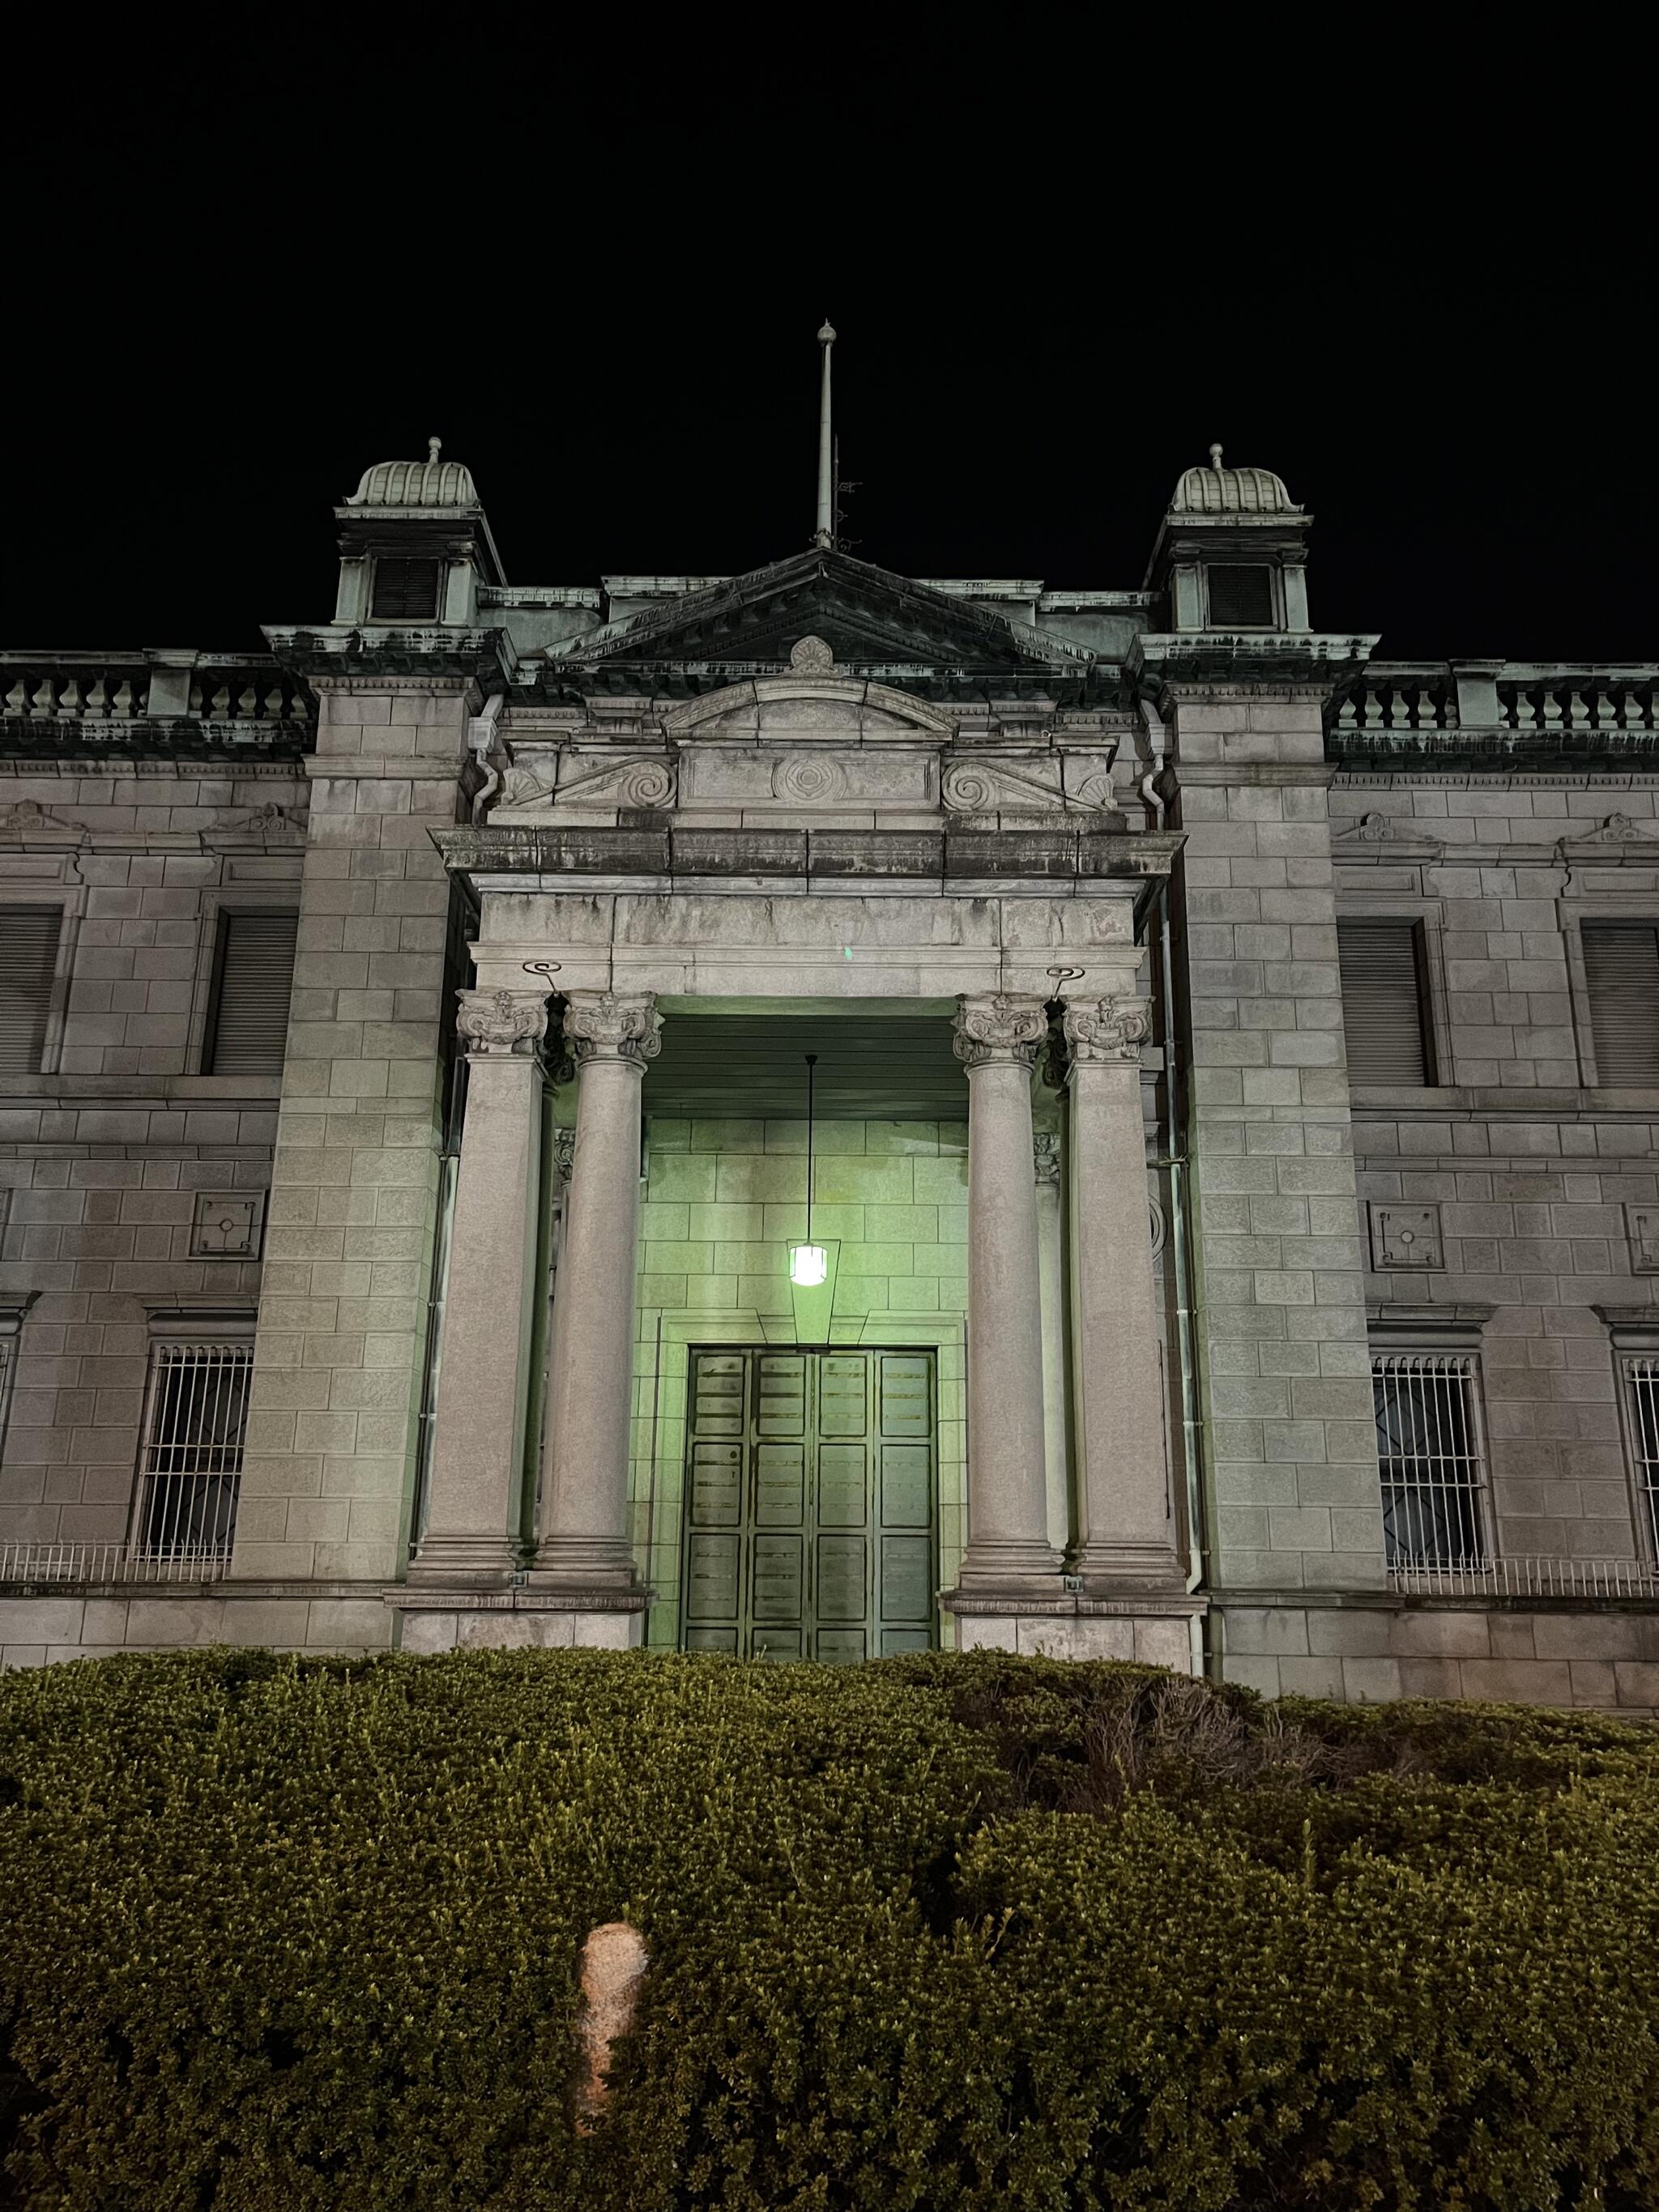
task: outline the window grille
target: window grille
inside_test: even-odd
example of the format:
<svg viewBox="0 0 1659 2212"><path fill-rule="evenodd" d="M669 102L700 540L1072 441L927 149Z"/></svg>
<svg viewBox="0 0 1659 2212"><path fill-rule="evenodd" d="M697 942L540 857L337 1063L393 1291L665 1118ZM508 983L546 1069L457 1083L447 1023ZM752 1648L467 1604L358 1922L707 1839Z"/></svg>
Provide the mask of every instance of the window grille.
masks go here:
<svg viewBox="0 0 1659 2212"><path fill-rule="evenodd" d="M1659 1085L1659 925L1585 922L1581 932L1598 1079L1604 1085Z"/></svg>
<svg viewBox="0 0 1659 2212"><path fill-rule="evenodd" d="M1649 1558L1659 1559L1659 1354L1625 1354L1623 1364L1632 1461L1643 1537L1649 1547Z"/></svg>
<svg viewBox="0 0 1659 2212"><path fill-rule="evenodd" d="M0 906L0 1072L39 1073L46 1042L63 918L63 908L49 904Z"/></svg>
<svg viewBox="0 0 1659 2212"><path fill-rule="evenodd" d="M1470 1353L1374 1352L1371 1365L1387 1559L1389 1567L1480 1565L1486 1560L1485 1504L1486 1478L1475 1357Z"/></svg>
<svg viewBox="0 0 1659 2212"><path fill-rule="evenodd" d="M431 621L435 617L440 565L435 558L378 558L374 564L372 620Z"/></svg>
<svg viewBox="0 0 1659 2212"><path fill-rule="evenodd" d="M264 909L221 914L204 1071L210 1074L282 1073L295 953L298 915L292 910Z"/></svg>
<svg viewBox="0 0 1659 2212"><path fill-rule="evenodd" d="M1343 921L1338 922L1338 945L1344 1030L1351 1080L1400 1085L1425 1085L1435 1080L1426 1012L1423 935L1418 924L1409 921Z"/></svg>
<svg viewBox="0 0 1659 2212"><path fill-rule="evenodd" d="M1271 628L1274 618L1272 570L1265 565L1232 566L1209 566L1205 572L1208 592L1209 627Z"/></svg>
<svg viewBox="0 0 1659 2212"><path fill-rule="evenodd" d="M146 1559L228 1557L234 1536L253 1347L250 1340L159 1342L153 1352L141 1456L141 1481L133 1549Z"/></svg>

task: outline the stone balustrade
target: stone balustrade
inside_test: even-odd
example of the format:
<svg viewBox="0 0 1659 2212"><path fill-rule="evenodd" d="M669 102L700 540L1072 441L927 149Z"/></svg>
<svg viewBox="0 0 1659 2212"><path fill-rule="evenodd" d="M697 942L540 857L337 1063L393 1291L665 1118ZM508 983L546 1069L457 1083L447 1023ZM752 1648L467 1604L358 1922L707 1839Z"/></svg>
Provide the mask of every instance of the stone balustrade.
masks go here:
<svg viewBox="0 0 1659 2212"><path fill-rule="evenodd" d="M1651 667L1613 664L1577 665L1483 661L1427 665L1371 662L1339 689L1329 705L1326 722L1328 754L1340 763L1387 757L1500 759L1535 751L1589 760L1659 751L1656 690L1659 672Z"/></svg>

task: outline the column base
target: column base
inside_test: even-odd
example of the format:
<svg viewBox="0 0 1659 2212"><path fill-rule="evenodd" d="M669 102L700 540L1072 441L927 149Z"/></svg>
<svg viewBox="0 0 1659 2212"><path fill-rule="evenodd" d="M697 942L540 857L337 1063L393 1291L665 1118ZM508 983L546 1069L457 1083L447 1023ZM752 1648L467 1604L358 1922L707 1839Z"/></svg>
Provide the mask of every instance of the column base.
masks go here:
<svg viewBox="0 0 1659 2212"><path fill-rule="evenodd" d="M386 1595L386 1601L396 1616L394 1639L397 1648L411 1654L433 1654L456 1649L592 1649L620 1650L638 1648L644 1639L646 1596L619 1600L590 1590L584 1603L516 1589L496 1595L458 1590L414 1592L406 1588Z"/></svg>
<svg viewBox="0 0 1659 2212"><path fill-rule="evenodd" d="M631 1549L624 1540L554 1535L542 1539L526 1578L528 1589L562 1595L599 1595L602 1603L617 1597L645 1596Z"/></svg>
<svg viewBox="0 0 1659 2212"><path fill-rule="evenodd" d="M509 1589L520 1570L520 1549L503 1535L479 1536L435 1532L422 1539L406 1573L410 1587L438 1586L447 1589L487 1591Z"/></svg>
<svg viewBox="0 0 1659 2212"><path fill-rule="evenodd" d="M1000 1600L963 1587L945 1595L942 1602L956 1619L957 1650L991 1650L1071 1661L1111 1660L1159 1667L1187 1675L1197 1672L1192 1623L1207 1609L1207 1600L1200 1595L1092 1597L1071 1594L1046 1603L1010 1597Z"/></svg>
<svg viewBox="0 0 1659 2212"><path fill-rule="evenodd" d="M958 1575L962 1589L1017 1596L1060 1596L1061 1554L1041 1538L969 1540Z"/></svg>
<svg viewBox="0 0 1659 2212"><path fill-rule="evenodd" d="M1082 1581L1081 1595L1092 1598L1133 1597L1143 1593L1174 1596L1185 1595L1188 1585L1185 1572L1173 1549L1163 1544L1138 1545L1101 1542L1085 1544L1067 1565L1068 1575Z"/></svg>

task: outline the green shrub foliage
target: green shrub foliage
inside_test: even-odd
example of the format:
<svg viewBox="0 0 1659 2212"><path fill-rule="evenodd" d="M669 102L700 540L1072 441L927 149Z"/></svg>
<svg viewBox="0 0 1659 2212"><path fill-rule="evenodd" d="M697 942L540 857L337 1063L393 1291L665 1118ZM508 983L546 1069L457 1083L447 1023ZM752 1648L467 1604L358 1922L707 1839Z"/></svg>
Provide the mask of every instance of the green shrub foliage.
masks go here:
<svg viewBox="0 0 1659 2212"><path fill-rule="evenodd" d="M1659 2203L1659 1745L1646 1729L1506 1708L1280 1705L1135 1668L937 1655L837 1671L660 1656L524 1653L350 1662L216 1651L106 1660L0 1678L0 2020L9 2037L10 2201L33 2212L383 2212L383 2208L763 2212L1078 2212L1078 2208L1649 2208ZM578 1953L593 1925L621 1917L642 1930L651 1960L634 2030L614 2051L604 2117L585 2135L572 2117Z"/></svg>

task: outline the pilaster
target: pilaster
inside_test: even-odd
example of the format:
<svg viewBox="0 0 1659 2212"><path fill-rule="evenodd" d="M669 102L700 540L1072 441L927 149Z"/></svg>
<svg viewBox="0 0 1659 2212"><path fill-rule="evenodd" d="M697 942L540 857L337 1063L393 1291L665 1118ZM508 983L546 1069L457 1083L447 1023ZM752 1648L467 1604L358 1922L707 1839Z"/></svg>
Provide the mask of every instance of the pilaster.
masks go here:
<svg viewBox="0 0 1659 2212"><path fill-rule="evenodd" d="M1212 1494L1212 1579L1224 1589L1376 1589L1383 1583L1380 1504L1340 996L1322 710L1328 687L1310 654L1305 680L1171 680L1162 696L1172 729L1176 818L1187 836L1176 876L1175 921L1185 977L1190 1061L1188 1147L1194 1199L1194 1307Z"/></svg>
<svg viewBox="0 0 1659 2212"><path fill-rule="evenodd" d="M479 702L472 679L453 672L346 676L308 667L320 707L295 971L233 1576L387 1581L402 1571L413 1481L441 1147L440 1042L449 884L429 833L456 819L467 716Z"/></svg>

